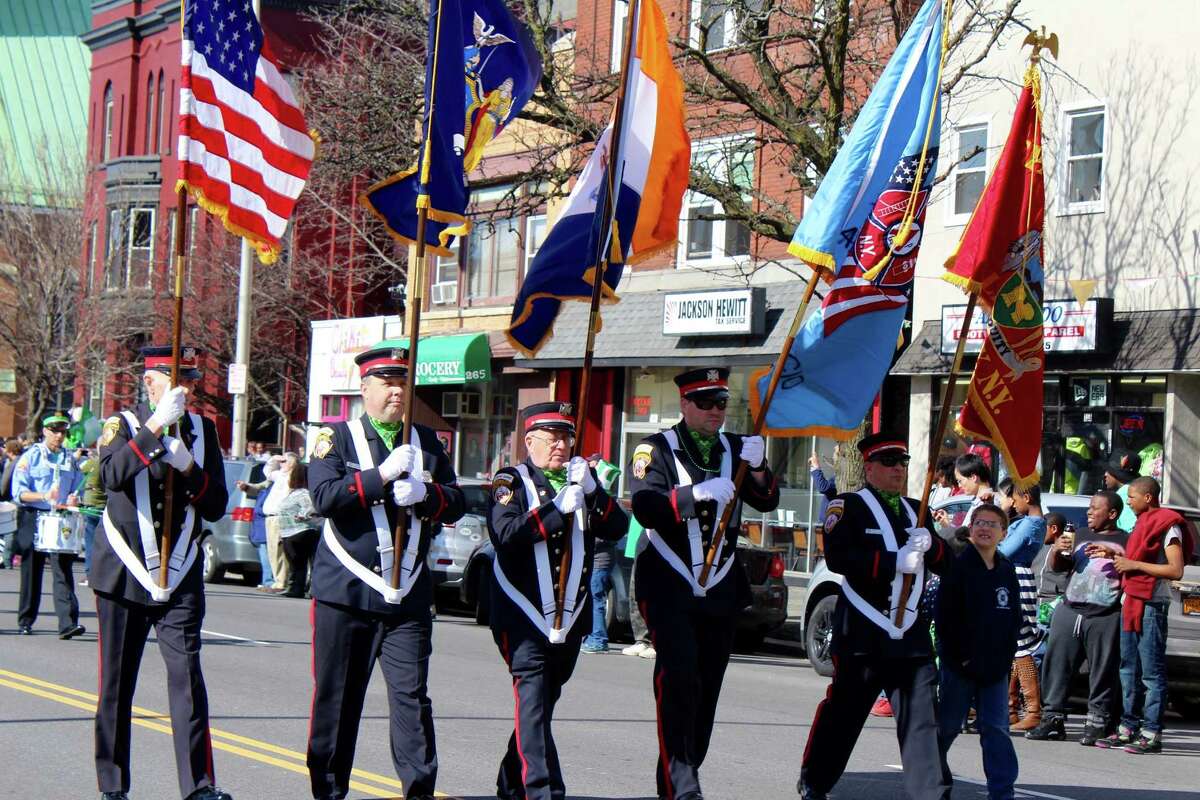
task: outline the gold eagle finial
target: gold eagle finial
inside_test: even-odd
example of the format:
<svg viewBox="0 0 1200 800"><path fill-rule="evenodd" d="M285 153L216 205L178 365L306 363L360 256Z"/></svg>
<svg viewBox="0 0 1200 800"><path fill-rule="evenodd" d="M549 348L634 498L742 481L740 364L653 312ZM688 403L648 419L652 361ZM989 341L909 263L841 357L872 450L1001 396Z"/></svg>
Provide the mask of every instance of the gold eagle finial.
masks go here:
<svg viewBox="0 0 1200 800"><path fill-rule="evenodd" d="M1031 46L1033 49L1030 57L1032 62L1036 62L1040 60L1042 50L1047 50L1056 61L1058 57L1059 40L1056 33L1046 33L1045 26L1041 26L1040 33L1036 31L1030 31L1022 43L1022 46Z"/></svg>

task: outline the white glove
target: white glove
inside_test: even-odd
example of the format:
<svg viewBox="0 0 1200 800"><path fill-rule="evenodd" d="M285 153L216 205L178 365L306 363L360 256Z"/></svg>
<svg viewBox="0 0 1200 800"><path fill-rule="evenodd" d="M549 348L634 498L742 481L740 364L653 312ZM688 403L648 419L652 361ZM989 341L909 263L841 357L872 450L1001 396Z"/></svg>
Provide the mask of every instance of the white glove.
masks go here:
<svg viewBox="0 0 1200 800"><path fill-rule="evenodd" d="M183 415L186 403L187 389L181 386L177 386L165 392L158 402L153 413L147 421L147 426L156 427L162 430L177 422Z"/></svg>
<svg viewBox="0 0 1200 800"><path fill-rule="evenodd" d="M923 553L927 552L930 548L932 544L932 538L928 530L921 528L907 528L908 538L905 546L913 550Z"/></svg>
<svg viewBox="0 0 1200 800"><path fill-rule="evenodd" d="M697 502L714 500L721 504L727 504L733 499L735 492L734 482L728 478L716 477L702 482L693 486L693 500Z"/></svg>
<svg viewBox="0 0 1200 800"><path fill-rule="evenodd" d="M570 515L584 506L585 495L585 491L581 486L573 484L569 484L562 489L555 497L553 502L562 515Z"/></svg>
<svg viewBox="0 0 1200 800"><path fill-rule="evenodd" d="M403 507L412 506L422 501L428 495L425 483L414 477L396 480L393 486L393 496L397 505Z"/></svg>
<svg viewBox="0 0 1200 800"><path fill-rule="evenodd" d="M758 469L763 463L765 451L764 439L760 436L749 436L742 439L742 447L740 455L741 459L747 462L751 469Z"/></svg>
<svg viewBox="0 0 1200 800"><path fill-rule="evenodd" d="M575 484L581 487L586 495L591 495L596 491L597 487L596 483L592 475L590 466L581 456L575 456L569 461L567 469L568 479L571 484Z"/></svg>
<svg viewBox="0 0 1200 800"><path fill-rule="evenodd" d="M395 480L403 473L411 472L415 464L415 448L411 445L404 445L393 450L379 466L379 470L381 477L385 483Z"/></svg>
<svg viewBox="0 0 1200 800"><path fill-rule="evenodd" d="M897 552L896 570L901 573L915 575L922 565L924 554L918 550L912 549L906 545Z"/></svg>
<svg viewBox="0 0 1200 800"><path fill-rule="evenodd" d="M195 462L191 453L181 439L163 435L162 440L166 449L166 454L163 458L171 466L180 472L187 472Z"/></svg>

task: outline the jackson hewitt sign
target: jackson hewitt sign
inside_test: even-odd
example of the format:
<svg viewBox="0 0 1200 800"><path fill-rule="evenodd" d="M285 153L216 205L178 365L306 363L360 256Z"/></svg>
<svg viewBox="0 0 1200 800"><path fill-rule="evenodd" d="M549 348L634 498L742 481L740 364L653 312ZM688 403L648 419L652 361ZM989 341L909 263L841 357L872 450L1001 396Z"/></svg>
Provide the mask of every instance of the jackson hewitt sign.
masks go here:
<svg viewBox="0 0 1200 800"><path fill-rule="evenodd" d="M749 289L715 290L670 294L664 295L663 330L664 335L749 335L762 333L764 320L765 292L760 288Z"/></svg>

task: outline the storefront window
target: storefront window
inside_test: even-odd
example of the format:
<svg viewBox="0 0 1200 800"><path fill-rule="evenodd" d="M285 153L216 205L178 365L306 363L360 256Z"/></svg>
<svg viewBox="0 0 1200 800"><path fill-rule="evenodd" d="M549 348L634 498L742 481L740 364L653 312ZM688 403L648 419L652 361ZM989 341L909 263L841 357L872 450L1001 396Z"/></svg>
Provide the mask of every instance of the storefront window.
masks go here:
<svg viewBox="0 0 1200 800"><path fill-rule="evenodd" d="M1139 454L1145 465L1142 473L1160 476L1166 400L1166 378L1162 376L1052 375L1045 378L1042 443L1039 470L1043 491L1088 495L1104 488L1104 471L1115 453L1131 452ZM950 432L943 444L942 455L957 455L969 451L978 453L991 465L997 481L1007 474L1007 465L1002 464L997 450L988 443L961 439ZM930 425L935 424L940 406L943 381L935 381L935 393ZM956 390L952 414L957 415L966 396L965 379Z"/></svg>

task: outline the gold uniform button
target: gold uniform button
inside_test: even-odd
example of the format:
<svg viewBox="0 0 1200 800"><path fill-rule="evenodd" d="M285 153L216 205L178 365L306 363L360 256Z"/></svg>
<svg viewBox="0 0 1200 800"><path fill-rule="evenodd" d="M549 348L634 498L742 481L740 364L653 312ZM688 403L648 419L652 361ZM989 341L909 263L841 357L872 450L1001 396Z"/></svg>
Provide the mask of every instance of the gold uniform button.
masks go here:
<svg viewBox="0 0 1200 800"><path fill-rule="evenodd" d="M161 526L161 522L156 520L154 523L154 527L156 528L160 528Z"/></svg>

